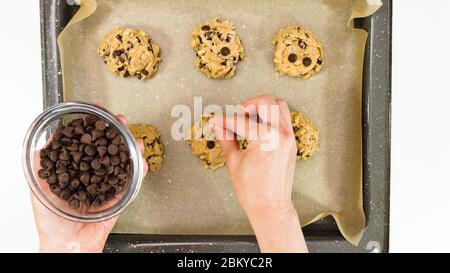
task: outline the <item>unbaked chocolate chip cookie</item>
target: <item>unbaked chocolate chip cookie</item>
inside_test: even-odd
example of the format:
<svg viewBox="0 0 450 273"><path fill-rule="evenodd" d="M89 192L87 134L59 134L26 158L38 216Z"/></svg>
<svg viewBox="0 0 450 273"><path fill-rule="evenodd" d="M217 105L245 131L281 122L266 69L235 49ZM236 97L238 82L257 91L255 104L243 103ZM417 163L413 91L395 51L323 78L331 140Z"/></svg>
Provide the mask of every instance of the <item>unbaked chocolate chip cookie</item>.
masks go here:
<svg viewBox="0 0 450 273"><path fill-rule="evenodd" d="M98 55L105 58L105 63L110 71L113 73L123 77L135 76L140 80L150 79L157 71L161 61L160 56L160 47L153 42L146 33L142 31L138 31L128 28L118 28L111 31L103 40L97 50Z"/></svg>
<svg viewBox="0 0 450 273"><path fill-rule="evenodd" d="M207 124L212 115L202 116L201 120L193 124L191 128L190 134L190 138L187 143L191 145L193 155L199 156L203 160L205 169L210 169L214 170L224 166L225 162L225 158L223 153L219 142L214 134L206 124Z"/></svg>
<svg viewBox="0 0 450 273"><path fill-rule="evenodd" d="M163 158L163 146L160 140L160 134L155 127L147 124L136 124L134 125L129 125L129 128L135 138L142 138L144 142L144 152L143 156L146 160L149 166L149 170L152 172L155 172L160 169L162 164Z"/></svg>
<svg viewBox="0 0 450 273"><path fill-rule="evenodd" d="M320 41L317 36L299 26L291 26L280 30L273 38L271 42L275 45L274 60L275 69L283 75L286 74L293 77L298 77L306 79L317 72L320 71L324 60L323 52Z"/></svg>
<svg viewBox="0 0 450 273"><path fill-rule="evenodd" d="M318 151L318 129L305 117L301 114L297 112L291 112L292 123L296 140L297 150L297 158L300 158L304 160L307 160Z"/></svg>
<svg viewBox="0 0 450 273"><path fill-rule="evenodd" d="M192 33L191 44L192 48L196 51L195 65L198 70L204 73L210 78L229 78L233 77L237 63L244 59L244 53L241 41L235 30L233 23L227 20L213 19L195 28Z"/></svg>

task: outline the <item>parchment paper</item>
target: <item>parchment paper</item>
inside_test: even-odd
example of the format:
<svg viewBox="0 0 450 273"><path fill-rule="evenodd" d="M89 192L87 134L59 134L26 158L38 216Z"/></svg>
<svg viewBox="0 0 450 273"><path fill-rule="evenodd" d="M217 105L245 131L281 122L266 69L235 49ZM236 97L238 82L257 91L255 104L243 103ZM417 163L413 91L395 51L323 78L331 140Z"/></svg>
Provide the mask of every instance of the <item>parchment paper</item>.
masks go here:
<svg viewBox="0 0 450 273"><path fill-rule="evenodd" d="M225 168L215 171L204 171L201 161L193 155L185 142L172 140L170 133L171 124L176 120L170 116L172 106L179 104L193 106L194 96L201 96L204 104L238 104L249 98L267 93L286 99L292 109L302 112L316 124L320 131L320 152L310 160L297 162L293 198L302 225L307 225L331 214L335 219L344 237L353 244L358 244L364 230L365 220L362 205L362 158L361 89L364 46L367 35L364 31L351 29L353 18L368 16L381 6L380 1L324 0L225 0L210 1L202 0L129 0L83 0L79 11L59 37L65 95L65 101L84 101L101 103L114 112L126 115L130 123L150 123L161 131L166 156L161 170L146 177L138 197L120 218L114 229L117 233L224 235L252 234L252 230L245 215L238 204ZM227 80L211 80L193 68L194 53L189 44L190 35L194 26L213 17L230 19L234 23L243 43L246 59L239 64L235 77ZM144 30L161 46L163 63L155 77L146 81L117 77L108 71L101 58L95 54L101 40L111 29L123 26ZM320 37L325 55L323 70L308 80L280 76L273 68L273 49L271 38L281 28L296 24L302 25Z"/></svg>

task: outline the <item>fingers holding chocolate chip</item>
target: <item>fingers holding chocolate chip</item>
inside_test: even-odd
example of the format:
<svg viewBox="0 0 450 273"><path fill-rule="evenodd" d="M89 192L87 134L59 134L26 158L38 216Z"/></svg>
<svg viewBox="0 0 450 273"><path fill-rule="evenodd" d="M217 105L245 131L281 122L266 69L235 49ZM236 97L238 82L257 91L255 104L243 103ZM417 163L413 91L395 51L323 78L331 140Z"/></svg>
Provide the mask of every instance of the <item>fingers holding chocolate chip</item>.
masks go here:
<svg viewBox="0 0 450 273"><path fill-rule="evenodd" d="M49 143L38 154L40 168L37 173L39 178L47 183L51 192L69 205L72 209L91 208L96 208L115 198L127 188L131 177L131 162L128 148L117 130L103 120L93 116L88 115L82 118L73 119L65 124L61 124L54 132Z"/></svg>

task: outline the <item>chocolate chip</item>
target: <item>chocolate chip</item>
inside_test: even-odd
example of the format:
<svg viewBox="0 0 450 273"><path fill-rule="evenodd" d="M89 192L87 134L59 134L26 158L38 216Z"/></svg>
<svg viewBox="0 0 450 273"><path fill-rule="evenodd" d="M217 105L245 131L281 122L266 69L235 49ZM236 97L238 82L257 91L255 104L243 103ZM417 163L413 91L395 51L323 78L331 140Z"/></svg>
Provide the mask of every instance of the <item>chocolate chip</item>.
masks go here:
<svg viewBox="0 0 450 273"><path fill-rule="evenodd" d="M110 161L110 157L109 156L105 156L105 157L99 159L99 162L103 165L107 167L111 165Z"/></svg>
<svg viewBox="0 0 450 273"><path fill-rule="evenodd" d="M222 47L220 51L220 53L224 56L228 56L230 53L230 49L227 47Z"/></svg>
<svg viewBox="0 0 450 273"><path fill-rule="evenodd" d="M305 41L301 39L298 41L298 43L299 47L303 49L306 49L307 47L307 45Z"/></svg>
<svg viewBox="0 0 450 273"><path fill-rule="evenodd" d="M65 188L67 189L62 189L60 194L60 198L64 200L68 200L71 194L69 189Z"/></svg>
<svg viewBox="0 0 450 273"><path fill-rule="evenodd" d="M96 184L92 184L88 186L87 185L86 190L87 192L92 195L96 193L97 191L97 186Z"/></svg>
<svg viewBox="0 0 450 273"><path fill-rule="evenodd" d="M66 168L68 165L68 161L62 160L58 160L55 165L57 169L59 169Z"/></svg>
<svg viewBox="0 0 450 273"><path fill-rule="evenodd" d="M61 182L68 182L69 178L69 177L68 173L62 173L58 175L58 181Z"/></svg>
<svg viewBox="0 0 450 273"><path fill-rule="evenodd" d="M105 121L101 120L100 120L96 122L95 125L96 130L101 131L105 130L106 126L106 125Z"/></svg>
<svg viewBox="0 0 450 273"><path fill-rule="evenodd" d="M111 189L111 190L105 193L105 201L110 201L114 199L115 195L116 194L114 189Z"/></svg>
<svg viewBox="0 0 450 273"><path fill-rule="evenodd" d="M119 150L122 152L128 152L128 149L126 145L125 144L121 144L119 147Z"/></svg>
<svg viewBox="0 0 450 273"><path fill-rule="evenodd" d="M102 193L106 193L110 188L111 190L111 185L107 183L101 182L103 183L99 183L101 184L99 185L97 190Z"/></svg>
<svg viewBox="0 0 450 273"><path fill-rule="evenodd" d="M129 157L127 153L125 152L120 152L119 156L121 164L122 163L128 162L127 161Z"/></svg>
<svg viewBox="0 0 450 273"><path fill-rule="evenodd" d="M58 184L59 185L61 189L63 189L67 187L69 183L68 181L59 181Z"/></svg>
<svg viewBox="0 0 450 273"><path fill-rule="evenodd" d="M80 201L85 201L87 197L87 193L84 191L79 191L74 194L74 198Z"/></svg>
<svg viewBox="0 0 450 273"><path fill-rule="evenodd" d="M120 72L124 70L124 67L122 66L120 67L119 68L118 66L117 71Z"/></svg>
<svg viewBox="0 0 450 273"><path fill-rule="evenodd" d="M91 183L96 184L100 182L102 180L100 176L94 175L90 178L90 181Z"/></svg>
<svg viewBox="0 0 450 273"><path fill-rule="evenodd" d="M76 135L80 135L84 134L84 130L83 126L79 125L77 125L74 130L74 134Z"/></svg>
<svg viewBox="0 0 450 273"><path fill-rule="evenodd" d="M75 199L71 199L69 202L70 207L74 209L78 209L80 207L80 203L79 200Z"/></svg>
<svg viewBox="0 0 450 273"><path fill-rule="evenodd" d="M51 146L52 150L56 150L62 146L62 143L59 141L53 141L51 144Z"/></svg>
<svg viewBox="0 0 450 273"><path fill-rule="evenodd" d="M49 159L45 158L40 162L41 167L47 170L51 170L54 166L54 162Z"/></svg>
<svg viewBox="0 0 450 273"><path fill-rule="evenodd" d="M95 173L95 174L101 177L105 175L106 173L105 169L101 167L93 172Z"/></svg>
<svg viewBox="0 0 450 273"><path fill-rule="evenodd" d="M72 143L72 139L65 137L60 140L60 142L64 145L62 146L66 146Z"/></svg>
<svg viewBox="0 0 450 273"><path fill-rule="evenodd" d="M230 34L227 34L227 36L225 40L225 41L229 43L230 41L231 43L232 37Z"/></svg>
<svg viewBox="0 0 450 273"><path fill-rule="evenodd" d="M82 161L79 166L79 168L81 171L85 171L89 170L89 163Z"/></svg>
<svg viewBox="0 0 450 273"><path fill-rule="evenodd" d="M118 145L117 146L121 144L121 137L120 136L116 136L112 141L112 144Z"/></svg>
<svg viewBox="0 0 450 273"><path fill-rule="evenodd" d="M116 130L112 128L108 128L106 131L105 135L107 139L112 139L116 137L117 136L117 132Z"/></svg>
<svg viewBox="0 0 450 273"><path fill-rule="evenodd" d="M88 185L90 180L90 176L88 172L83 172L80 176L80 180L84 185Z"/></svg>
<svg viewBox="0 0 450 273"><path fill-rule="evenodd" d="M50 184L55 184L57 181L57 177L56 173L52 173L47 179L47 183Z"/></svg>
<svg viewBox="0 0 450 273"><path fill-rule="evenodd" d="M125 53L125 52L122 48L121 50L117 50L113 51L113 56L116 57L117 57Z"/></svg>
<svg viewBox="0 0 450 273"><path fill-rule="evenodd" d="M104 136L104 132L96 129L97 130L93 130L91 133L92 139L92 141L95 141L101 137Z"/></svg>
<svg viewBox="0 0 450 273"><path fill-rule="evenodd" d="M77 163L80 162L80 161L82 157L82 152L76 151L74 152L71 153L71 154L74 161L75 162Z"/></svg>
<svg viewBox="0 0 450 273"><path fill-rule="evenodd" d="M66 161L70 159L70 156L68 151L66 150L62 150L60 154L59 155L59 159L62 160Z"/></svg>
<svg viewBox="0 0 450 273"><path fill-rule="evenodd" d="M202 31L209 31L211 29L210 26L206 25L203 25L201 28Z"/></svg>
<svg viewBox="0 0 450 273"><path fill-rule="evenodd" d="M311 58L307 57L306 57L304 58L303 58L302 62L304 66L309 67L312 63L312 62Z"/></svg>
<svg viewBox="0 0 450 273"><path fill-rule="evenodd" d="M73 137L74 132L74 128L72 127L65 127L62 131L62 132L65 136L69 138Z"/></svg>
<svg viewBox="0 0 450 273"><path fill-rule="evenodd" d="M50 151L47 149L41 149L39 152L40 158L45 158L49 156Z"/></svg>
<svg viewBox="0 0 450 273"><path fill-rule="evenodd" d="M67 168L62 166L56 169L56 173L57 175L67 172Z"/></svg>
<svg viewBox="0 0 450 273"><path fill-rule="evenodd" d="M125 71L124 75L122 76L125 77L129 77L130 76L129 71Z"/></svg>
<svg viewBox="0 0 450 273"><path fill-rule="evenodd" d="M297 55L292 53L293 54L288 55L288 61L292 63L295 63L297 60Z"/></svg>
<svg viewBox="0 0 450 273"><path fill-rule="evenodd" d="M84 150L85 152L88 156L92 156L96 153L96 149L94 145L86 145Z"/></svg>
<svg viewBox="0 0 450 273"><path fill-rule="evenodd" d="M321 58L319 57L317 61L318 66L319 65L322 65L323 62Z"/></svg>
<svg viewBox="0 0 450 273"><path fill-rule="evenodd" d="M75 178L71 180L69 184L70 184L71 189L73 190L78 188L80 184L80 180L77 178Z"/></svg>
<svg viewBox="0 0 450 273"><path fill-rule="evenodd" d="M118 146L114 144L110 144L108 147L108 153L111 155L116 155L118 152Z"/></svg>
<svg viewBox="0 0 450 273"><path fill-rule="evenodd" d="M52 173L48 170L44 169L40 169L38 172L38 174L39 178L44 179L48 178L51 174Z"/></svg>
<svg viewBox="0 0 450 273"><path fill-rule="evenodd" d="M115 169L113 165L109 165L107 166L108 165L104 165L108 167L106 169L107 174L113 174L114 170Z"/></svg>
<svg viewBox="0 0 450 273"><path fill-rule="evenodd" d="M120 174L116 177L118 177L120 181L124 181L128 180L129 176L127 173L123 173L121 174Z"/></svg>
<svg viewBox="0 0 450 273"><path fill-rule="evenodd" d="M215 146L215 142L213 141L207 141L206 145L207 143L207 146L208 149L213 149Z"/></svg>
<svg viewBox="0 0 450 273"><path fill-rule="evenodd" d="M117 176L112 176L114 177L111 177L108 179L108 183L113 186L116 186L118 184L119 180Z"/></svg>
<svg viewBox="0 0 450 273"><path fill-rule="evenodd" d="M212 37L212 31L207 31L205 34L205 38L208 40L212 40L211 35Z"/></svg>
<svg viewBox="0 0 450 273"><path fill-rule="evenodd" d="M146 76L149 74L147 70L143 69L145 70L141 70L140 73Z"/></svg>
<svg viewBox="0 0 450 273"><path fill-rule="evenodd" d="M92 142L92 138L90 134L85 134L87 133L83 134L81 138L80 139L81 143L88 144L90 144Z"/></svg>
<svg viewBox="0 0 450 273"><path fill-rule="evenodd" d="M59 156L57 151L51 151L49 155L50 160L54 162L56 162L58 160Z"/></svg>
<svg viewBox="0 0 450 273"><path fill-rule="evenodd" d="M83 119L81 118L76 118L69 122L70 126L75 127L83 125Z"/></svg>
<svg viewBox="0 0 450 273"><path fill-rule="evenodd" d="M118 156L112 156L110 159L111 165L117 166L116 165L120 164L120 160Z"/></svg>
<svg viewBox="0 0 450 273"><path fill-rule="evenodd" d="M78 144L74 143L70 144L67 148L67 150L71 151L72 152L78 151Z"/></svg>
<svg viewBox="0 0 450 273"><path fill-rule="evenodd" d="M91 204L91 207L98 207L102 205L102 204L105 200L105 195L98 195Z"/></svg>
<svg viewBox="0 0 450 273"><path fill-rule="evenodd" d="M121 43L122 41L122 37L123 39L122 35L118 34L115 36L117 40L118 39Z"/></svg>
<svg viewBox="0 0 450 273"><path fill-rule="evenodd" d="M54 184L55 185L51 185L50 188L51 192L58 196L60 196L61 192L61 188L58 185Z"/></svg>
<svg viewBox="0 0 450 273"><path fill-rule="evenodd" d="M107 139L103 137L100 138L95 141L95 146L103 146L107 145Z"/></svg>
<svg viewBox="0 0 450 273"><path fill-rule="evenodd" d="M98 153L100 157L102 157L106 154L107 150L107 147L105 146L101 146L97 147L97 153Z"/></svg>
<svg viewBox="0 0 450 273"><path fill-rule="evenodd" d="M92 161L90 165L91 165L91 167L95 170L99 170L101 167L102 166L98 159L96 159Z"/></svg>

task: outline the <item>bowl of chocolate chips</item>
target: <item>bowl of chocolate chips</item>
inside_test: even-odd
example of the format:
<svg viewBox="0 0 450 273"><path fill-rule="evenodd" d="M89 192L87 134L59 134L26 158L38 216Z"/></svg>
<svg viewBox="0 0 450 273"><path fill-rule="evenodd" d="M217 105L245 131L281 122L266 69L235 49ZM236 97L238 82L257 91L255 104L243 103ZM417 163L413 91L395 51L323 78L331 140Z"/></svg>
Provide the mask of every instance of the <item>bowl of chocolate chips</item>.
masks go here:
<svg viewBox="0 0 450 273"><path fill-rule="evenodd" d="M135 198L140 188L144 175L143 161L137 144L128 128L111 113L102 107L87 103L67 102L50 107L37 117L28 130L24 143L23 162L26 178L31 189L39 201L55 214L70 220L80 222L96 222L103 221L120 214Z"/></svg>

